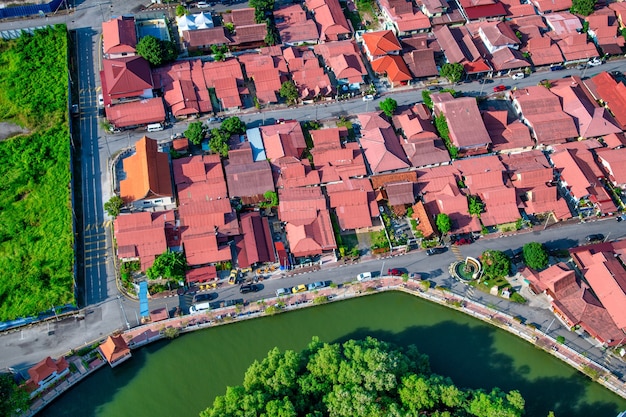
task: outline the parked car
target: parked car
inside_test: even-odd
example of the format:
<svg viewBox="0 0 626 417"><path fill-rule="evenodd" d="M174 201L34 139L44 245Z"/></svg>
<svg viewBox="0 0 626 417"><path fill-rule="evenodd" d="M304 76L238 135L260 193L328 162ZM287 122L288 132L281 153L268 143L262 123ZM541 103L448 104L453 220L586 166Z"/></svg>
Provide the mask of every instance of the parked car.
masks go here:
<svg viewBox="0 0 626 417"><path fill-rule="evenodd" d="M229 277L229 281L228 279L229 284L236 284L238 280L239 276L239 274L237 270L231 270Z"/></svg>
<svg viewBox="0 0 626 417"><path fill-rule="evenodd" d="M211 6L206 2L202 1L201 1L197 3L197 7L200 8L207 8Z"/></svg>
<svg viewBox="0 0 626 417"><path fill-rule="evenodd" d="M447 250L446 249L445 247L434 247L427 250L426 253L429 256L443 253Z"/></svg>
<svg viewBox="0 0 626 417"><path fill-rule="evenodd" d="M390 268L392 269L388 269L387 274L387 275L394 276L402 276L404 272L399 269L395 268Z"/></svg>
<svg viewBox="0 0 626 417"><path fill-rule="evenodd" d="M586 237L586 242L590 243L603 241L605 238L606 237L602 234L591 234Z"/></svg>
<svg viewBox="0 0 626 417"><path fill-rule="evenodd" d="M319 289L326 287L326 283L325 282L319 281L320 282L315 282L307 285L309 291L311 291Z"/></svg>
<svg viewBox="0 0 626 417"><path fill-rule="evenodd" d="M493 86L493 91L496 92L502 92L506 90L508 88L504 85L498 85L494 87Z"/></svg>
<svg viewBox="0 0 626 417"><path fill-rule="evenodd" d="M484 79L480 79L479 82L481 84L487 84L495 82L492 80L494 79L486 78Z"/></svg>
<svg viewBox="0 0 626 417"><path fill-rule="evenodd" d="M291 292L295 294L307 291L307 288L303 283L292 288Z"/></svg>
<svg viewBox="0 0 626 417"><path fill-rule="evenodd" d="M357 280L359 281L363 281L368 280L372 278L372 273L370 272L365 272L357 275Z"/></svg>
<svg viewBox="0 0 626 417"><path fill-rule="evenodd" d="M240 286L239 291L239 292L243 294L251 292L255 292L259 291L259 287L255 284L244 284Z"/></svg>
<svg viewBox="0 0 626 417"><path fill-rule="evenodd" d="M280 288L276 290L276 296L279 297L287 295L291 293L291 288Z"/></svg>
<svg viewBox="0 0 626 417"><path fill-rule="evenodd" d="M593 60L588 61L588 65L591 66L599 66L603 64L602 60L598 58L591 59Z"/></svg>
<svg viewBox="0 0 626 417"><path fill-rule="evenodd" d="M409 279L416 280L422 280L422 275L418 273L414 272L413 273L409 273Z"/></svg>
<svg viewBox="0 0 626 417"><path fill-rule="evenodd" d="M441 89L441 87L437 86L430 86L426 89L428 89L428 91L440 91Z"/></svg>
<svg viewBox="0 0 626 417"><path fill-rule="evenodd" d="M71 107L71 114L74 116L78 116L80 112L79 109L79 105L77 104L73 104Z"/></svg>
<svg viewBox="0 0 626 417"><path fill-rule="evenodd" d="M197 303L209 301L217 297L214 297L214 294L210 293L198 293L200 294L195 294L193 298L193 303L195 304Z"/></svg>
<svg viewBox="0 0 626 417"><path fill-rule="evenodd" d="M551 71L558 71L563 70L566 68L562 65L551 65L550 68Z"/></svg>
<svg viewBox="0 0 626 417"><path fill-rule="evenodd" d="M104 107L104 103L103 94L99 94L98 99L98 104L100 107Z"/></svg>
<svg viewBox="0 0 626 417"><path fill-rule="evenodd" d="M362 100L365 101L370 101L374 100L374 96L369 94L364 96L363 96Z"/></svg>
<svg viewBox="0 0 626 417"><path fill-rule="evenodd" d="M455 241L454 240L454 244L458 246L471 244L473 242L471 239L467 238L461 238Z"/></svg>
<svg viewBox="0 0 626 417"><path fill-rule="evenodd" d="M512 75L512 77L513 80L519 80L524 78L525 76L526 75L522 72L518 72Z"/></svg>
<svg viewBox="0 0 626 417"><path fill-rule="evenodd" d="M623 214L619 216L615 219L619 222L626 220L626 214Z"/></svg>

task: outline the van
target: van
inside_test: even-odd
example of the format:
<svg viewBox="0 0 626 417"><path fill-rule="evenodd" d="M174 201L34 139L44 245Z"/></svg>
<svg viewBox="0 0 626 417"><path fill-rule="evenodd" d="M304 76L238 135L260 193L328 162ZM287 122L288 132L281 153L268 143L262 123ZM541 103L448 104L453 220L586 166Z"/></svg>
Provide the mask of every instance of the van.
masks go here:
<svg viewBox="0 0 626 417"><path fill-rule="evenodd" d="M289 288L281 288L276 290L276 296L278 297L287 295L291 293L291 289Z"/></svg>
<svg viewBox="0 0 626 417"><path fill-rule="evenodd" d="M152 124L148 124L147 127L147 131L150 132L155 132L164 130L164 126L160 123L154 123Z"/></svg>
<svg viewBox="0 0 626 417"><path fill-rule="evenodd" d="M359 281L363 281L368 280L372 278L372 273L370 272L365 272L357 275L357 280Z"/></svg>
<svg viewBox="0 0 626 417"><path fill-rule="evenodd" d="M210 310L210 303L208 302L204 302L206 303L201 303L190 306L189 313L192 314L203 311L208 310Z"/></svg>

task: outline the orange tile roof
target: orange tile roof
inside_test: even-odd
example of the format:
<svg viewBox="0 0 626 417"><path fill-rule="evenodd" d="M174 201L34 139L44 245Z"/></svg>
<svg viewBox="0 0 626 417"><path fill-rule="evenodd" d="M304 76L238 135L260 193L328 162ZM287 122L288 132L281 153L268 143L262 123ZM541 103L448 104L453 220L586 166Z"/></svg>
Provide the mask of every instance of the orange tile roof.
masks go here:
<svg viewBox="0 0 626 417"><path fill-rule="evenodd" d="M55 372L59 374L65 370L68 369L69 365L63 356L55 361L51 357L47 357L28 369L28 373L32 381L37 385L50 376Z"/></svg>
<svg viewBox="0 0 626 417"><path fill-rule="evenodd" d="M120 195L126 202L131 202L160 197L173 197L172 190L168 155L158 151L157 141L145 136L135 144L136 153L128 157L123 160L123 165L126 175L126 179L120 181Z"/></svg>
<svg viewBox="0 0 626 417"><path fill-rule="evenodd" d="M387 55L372 61L372 69L379 74L386 74L392 84L400 83L411 80L413 77L402 57L398 55Z"/></svg>
<svg viewBox="0 0 626 417"><path fill-rule="evenodd" d="M99 346L100 350L107 361L112 364L125 357L130 354L130 350L127 344L122 335L116 336L110 336Z"/></svg>
<svg viewBox="0 0 626 417"><path fill-rule="evenodd" d="M616 82L607 72L604 71L584 82L596 100L600 100L607 105L621 129L626 130L626 85L620 82Z"/></svg>
<svg viewBox="0 0 626 417"><path fill-rule="evenodd" d="M325 251L336 249L337 247L328 209L317 211L316 217L310 223L299 225L291 223L287 223L285 229L291 252L296 257L318 255Z"/></svg>
<svg viewBox="0 0 626 417"><path fill-rule="evenodd" d="M387 54L393 52L400 51L402 48L394 33L390 30L383 30L385 31L371 32L366 32L361 36L369 53L373 57Z"/></svg>

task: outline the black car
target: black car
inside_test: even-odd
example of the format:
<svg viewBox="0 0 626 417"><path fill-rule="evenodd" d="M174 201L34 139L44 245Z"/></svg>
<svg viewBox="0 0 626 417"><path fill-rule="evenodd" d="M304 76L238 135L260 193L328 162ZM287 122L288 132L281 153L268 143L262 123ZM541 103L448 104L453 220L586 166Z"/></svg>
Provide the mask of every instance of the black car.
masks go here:
<svg viewBox="0 0 626 417"><path fill-rule="evenodd" d="M245 285L241 285L239 289L240 293L245 294L245 293L256 292L260 289L259 288L256 284L243 284Z"/></svg>
<svg viewBox="0 0 626 417"><path fill-rule="evenodd" d="M589 243L603 241L605 237L603 234L591 234L586 237L586 241Z"/></svg>
<svg viewBox="0 0 626 417"><path fill-rule="evenodd" d="M426 253L429 256L443 253L447 250L446 249L445 247L434 247L427 250Z"/></svg>
<svg viewBox="0 0 626 417"><path fill-rule="evenodd" d="M200 293L199 294L195 294L193 298L193 303L198 303L212 300L214 298L212 293Z"/></svg>

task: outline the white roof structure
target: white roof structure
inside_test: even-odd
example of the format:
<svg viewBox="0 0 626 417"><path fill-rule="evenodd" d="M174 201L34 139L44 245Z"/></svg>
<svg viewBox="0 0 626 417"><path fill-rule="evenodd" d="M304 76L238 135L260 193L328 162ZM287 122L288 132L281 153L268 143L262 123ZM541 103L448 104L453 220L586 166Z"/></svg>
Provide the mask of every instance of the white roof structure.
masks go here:
<svg viewBox="0 0 626 417"><path fill-rule="evenodd" d="M199 14L188 15L184 15L176 18L178 29L179 37L183 38L183 32L187 30L193 30L202 29L213 28L214 26L213 20L211 14L207 12L197 13Z"/></svg>

